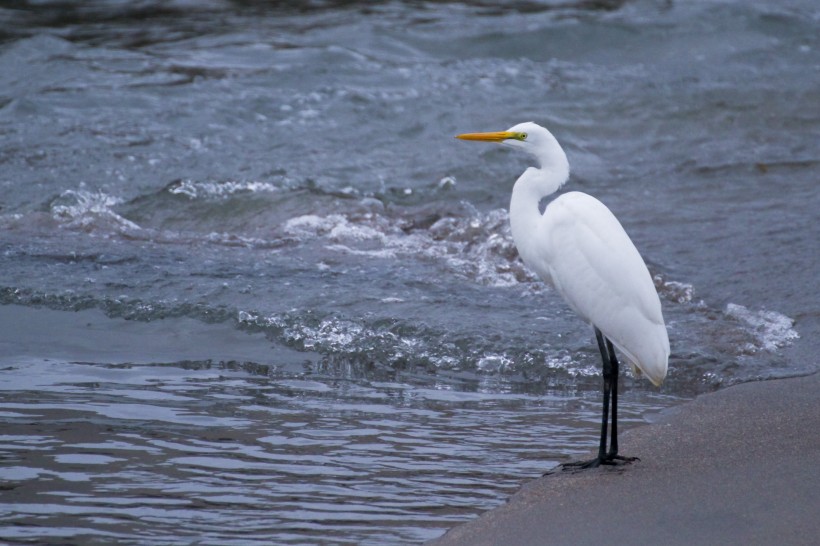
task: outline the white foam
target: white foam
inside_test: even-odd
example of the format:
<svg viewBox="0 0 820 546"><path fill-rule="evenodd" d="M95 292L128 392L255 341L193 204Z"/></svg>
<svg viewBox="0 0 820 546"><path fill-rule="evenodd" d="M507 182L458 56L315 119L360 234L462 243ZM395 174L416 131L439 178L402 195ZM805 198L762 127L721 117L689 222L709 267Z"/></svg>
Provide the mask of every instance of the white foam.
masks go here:
<svg viewBox="0 0 820 546"><path fill-rule="evenodd" d="M195 181L188 179L183 179L177 183L168 187L167 191L172 194L177 195L184 195L192 199L209 197L214 198L224 198L232 196L235 194L250 193L277 192L282 189L278 186L269 182L249 181L238 181L230 180L218 182L202 181Z"/></svg>
<svg viewBox="0 0 820 546"><path fill-rule="evenodd" d="M244 237L232 233L218 232L211 232L205 236L204 240L216 244L226 246L252 247L263 248L266 246L270 246L270 242L264 239L251 237Z"/></svg>
<svg viewBox="0 0 820 546"><path fill-rule="evenodd" d="M238 315L238 321L242 323L265 327L272 326L282 330L282 334L287 342L300 344L307 350L316 350L322 352L349 352L359 350L361 340L377 338L397 340L396 336L388 331L376 332L352 321L333 318L325 319L315 326L296 320L292 320L286 316L274 315L266 317L241 310Z"/></svg>
<svg viewBox="0 0 820 546"><path fill-rule="evenodd" d="M512 368L514 364L513 360L504 355L494 354L486 354L481 358L480 358L476 364L478 371L488 373L497 373L506 371Z"/></svg>
<svg viewBox="0 0 820 546"><path fill-rule="evenodd" d="M754 336L758 348L773 351L789 344L794 340L799 338L798 332L793 328L794 320L787 316L775 311L765 310L753 311L741 305L729 303L726 308L725 313L743 324L748 331Z"/></svg>
<svg viewBox="0 0 820 546"><path fill-rule="evenodd" d="M349 239L354 240L373 239L383 239L383 234L370 227L353 223L345 215L335 214L324 216L310 214L289 219L283 226L286 233L291 236L307 238L326 237L335 241Z"/></svg>
<svg viewBox="0 0 820 546"><path fill-rule="evenodd" d="M440 370L473 370L484 376L503 375L515 372L522 359L505 351L465 350L450 343L443 342L435 335L405 332L400 334L383 327L374 327L357 320L334 317L317 320L293 310L288 312L266 315L250 311L238 311L237 320L241 325L253 328L271 329L280 340L298 350L311 351L321 354L346 355L365 355L369 359L388 365L395 363L420 362L427 366L431 365ZM559 355L546 357L543 362L549 368L564 370L571 377L600 375L600 365L579 362L565 352ZM535 362L526 358L524 362Z"/></svg>
<svg viewBox="0 0 820 546"><path fill-rule="evenodd" d="M396 259L409 254L438 260L451 270L485 285L496 286L508 286L536 280L517 258L517 253L511 236L506 210L499 209L485 213L476 212L469 217L443 217L427 229L402 230L402 222L373 213L355 216L336 214L321 216L311 214L292 218L284 224L283 229L287 235L301 239L324 239L328 250L383 259Z"/></svg>
<svg viewBox="0 0 820 546"><path fill-rule="evenodd" d="M601 368L597 363L593 364L583 364L573 359L571 355L567 354L547 358L545 364L547 368L563 370L571 377L593 377L601 374Z"/></svg>
<svg viewBox="0 0 820 546"><path fill-rule="evenodd" d="M304 350L337 354L353 354L365 352L387 364L410 359L428 362L440 369L458 369L476 356L460 354L456 357L442 350L438 344L430 344L412 335L398 335L386 329L375 329L355 321L337 318L329 318L322 320L317 324L309 324L301 317L288 314L264 316L252 312L240 311L237 318L239 323L265 328L271 327L277 329L285 342L299 346ZM479 361L480 370L487 372L503 371L511 365L512 360L504 355L485 355Z"/></svg>
<svg viewBox="0 0 820 546"><path fill-rule="evenodd" d="M687 303L691 303L695 295L695 289L692 284L675 281L671 281L664 279L662 275L658 274L653 277L654 284L660 295L681 304Z"/></svg>
<svg viewBox="0 0 820 546"><path fill-rule="evenodd" d="M61 194L60 198L51 205L51 213L54 218L72 228L88 229L105 228L120 232L133 232L142 229L137 224L115 213L112 208L121 203L121 199L106 194L101 191L92 192L85 190L67 190Z"/></svg>

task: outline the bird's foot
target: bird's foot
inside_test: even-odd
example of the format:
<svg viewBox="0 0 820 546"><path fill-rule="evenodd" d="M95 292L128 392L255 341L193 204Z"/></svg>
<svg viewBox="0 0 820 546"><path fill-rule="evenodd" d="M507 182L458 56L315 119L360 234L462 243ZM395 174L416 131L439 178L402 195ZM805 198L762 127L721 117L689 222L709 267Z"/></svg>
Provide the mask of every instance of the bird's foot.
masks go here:
<svg viewBox="0 0 820 546"><path fill-rule="evenodd" d="M597 457L590 460L570 462L561 464L551 470L544 473L543 475L546 476L557 473L564 472L578 472L586 469L595 468L601 465L603 460Z"/></svg>
<svg viewBox="0 0 820 546"><path fill-rule="evenodd" d="M630 457L614 454L609 454L601 464L614 465L620 465L629 464L635 461L640 461L639 457Z"/></svg>
<svg viewBox="0 0 820 546"><path fill-rule="evenodd" d="M564 471L575 472L588 469L596 468L605 463L605 458L596 457L596 458L590 460L570 462L571 463L565 463L560 466L561 470Z"/></svg>
<svg viewBox="0 0 820 546"><path fill-rule="evenodd" d="M589 460L566 463L561 464L553 470L545 473L545 476L554 473L559 470L565 472L577 472L598 467L602 465L611 466L618 466L628 464L641 459L634 457L630 457L614 454L607 454L607 455Z"/></svg>

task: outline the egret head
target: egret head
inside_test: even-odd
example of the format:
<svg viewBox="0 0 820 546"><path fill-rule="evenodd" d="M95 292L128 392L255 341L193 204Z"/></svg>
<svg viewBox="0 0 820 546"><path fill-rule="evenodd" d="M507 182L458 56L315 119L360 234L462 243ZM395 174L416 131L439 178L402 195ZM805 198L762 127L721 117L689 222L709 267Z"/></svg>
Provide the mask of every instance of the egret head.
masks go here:
<svg viewBox="0 0 820 546"><path fill-rule="evenodd" d="M540 162L541 166L550 170L559 170L568 172L568 161L562 148L555 138L548 130L533 122L525 122L516 125L505 131L480 133L469 133L457 135L458 139L475 141L494 142L510 147L520 149L531 154Z"/></svg>

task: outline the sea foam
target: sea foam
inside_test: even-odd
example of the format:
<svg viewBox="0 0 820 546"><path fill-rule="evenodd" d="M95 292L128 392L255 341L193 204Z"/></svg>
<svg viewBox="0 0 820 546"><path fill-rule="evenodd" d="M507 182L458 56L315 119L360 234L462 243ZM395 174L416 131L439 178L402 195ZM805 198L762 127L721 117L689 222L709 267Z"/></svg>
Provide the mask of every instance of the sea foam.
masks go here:
<svg viewBox="0 0 820 546"><path fill-rule="evenodd" d="M800 338L798 333L794 328L794 319L775 311L765 310L753 311L741 305L729 303L726 308L725 313L741 323L754 337L756 344L756 348L773 351L788 345L794 340Z"/></svg>
<svg viewBox="0 0 820 546"><path fill-rule="evenodd" d="M82 189L78 190L68 190L62 193L51 205L51 211L53 218L71 228L92 231L98 229L105 231L112 231L120 233L140 231L140 226L114 212L113 207L122 203L122 200L99 191L94 192Z"/></svg>
<svg viewBox="0 0 820 546"><path fill-rule="evenodd" d="M323 241L327 250L382 259L394 259L404 256L416 256L440 262L449 270L482 284L492 286L509 286L537 280L520 262L510 231L506 210L494 210L486 213L475 212L467 217L444 216L428 227L409 228L401 219L392 219L376 213L357 215L333 214L322 216L310 214L289 219L282 227L286 235L300 240L315 239Z"/></svg>

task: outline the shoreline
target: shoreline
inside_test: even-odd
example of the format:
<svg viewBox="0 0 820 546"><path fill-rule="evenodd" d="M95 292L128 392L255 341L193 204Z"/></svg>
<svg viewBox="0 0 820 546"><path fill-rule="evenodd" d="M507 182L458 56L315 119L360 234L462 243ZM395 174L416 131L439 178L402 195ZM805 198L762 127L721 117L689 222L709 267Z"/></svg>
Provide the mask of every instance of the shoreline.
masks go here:
<svg viewBox="0 0 820 546"><path fill-rule="evenodd" d="M524 545L578 545L611 543L684 545L699 544L815 544L820 531L820 450L820 373L810 375L745 383L700 396L647 425L624 431L619 438L622 454L642 459L621 467L606 467L580 472L551 474L527 483L504 504L454 528L428 544L437 546Z"/></svg>

